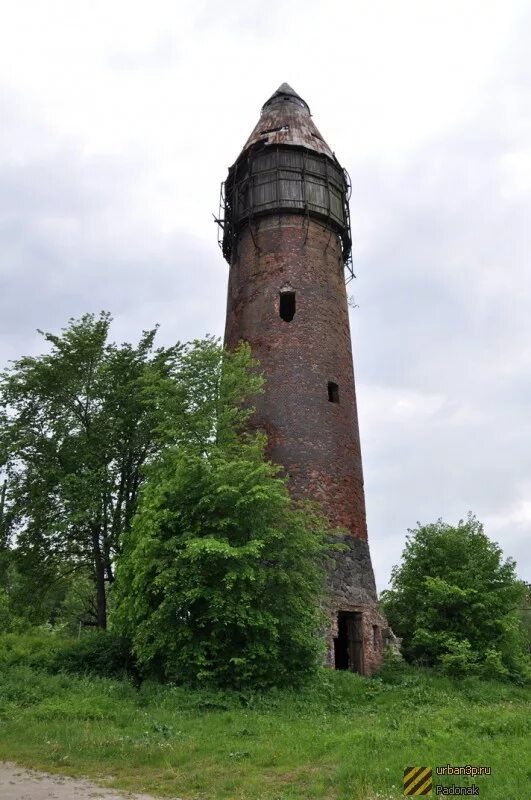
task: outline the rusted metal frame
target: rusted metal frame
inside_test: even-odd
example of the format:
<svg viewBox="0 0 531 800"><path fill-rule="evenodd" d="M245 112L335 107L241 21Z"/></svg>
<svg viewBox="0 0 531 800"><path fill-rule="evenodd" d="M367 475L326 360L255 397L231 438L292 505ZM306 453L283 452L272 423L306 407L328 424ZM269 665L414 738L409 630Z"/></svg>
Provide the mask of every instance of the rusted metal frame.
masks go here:
<svg viewBox="0 0 531 800"><path fill-rule="evenodd" d="M275 174L276 196L276 200L277 208L279 208L281 203L280 192L280 180L279 176L280 168L280 151L278 145L275 148L275 155L274 164ZM278 224L279 230L281 227L281 217L280 213L277 214L278 220Z"/></svg>
<svg viewBox="0 0 531 800"><path fill-rule="evenodd" d="M235 251L237 228L236 230L235 209L235 197L237 197L237 175L238 165L236 165L233 172L232 181L228 193L225 183L224 202L224 209L225 217L228 218L228 248L230 249L229 258L229 263L231 262Z"/></svg>
<svg viewBox="0 0 531 800"><path fill-rule="evenodd" d="M330 184L328 166L328 161L325 157L325 176L327 191L327 206L328 218L331 219L331 213L330 190Z"/></svg>
<svg viewBox="0 0 531 800"><path fill-rule="evenodd" d="M241 214L238 207L243 181L236 178L241 172L241 164L235 165L231 177L230 190L227 190L227 182L222 184L220 190L220 207L219 218L213 217L218 225L218 242L226 259L230 263L237 239L237 235L246 210L252 240L256 250L261 252L253 229L255 213L261 213L261 207L267 212L270 201L266 201L259 207L255 201L256 188L255 175L253 169L254 158L252 152L247 152L245 178L248 185L248 201ZM305 229L304 245L309 235L309 219L311 214L308 191L308 176L314 176L318 186L324 181L327 194L326 205L324 209L328 225L320 225L328 229L329 235L324 252L328 250L334 230L340 221L333 216L331 201L331 183L330 166L325 155L316 153L311 155L325 170L308 170L308 154L301 149L301 167L294 168L289 163L285 165L285 172L293 175L293 179L300 182L304 215L303 222ZM350 214L347 197L349 181L342 170L344 178L344 189L336 188L343 200L344 222L339 235L342 243L343 263L348 273L347 284L354 276L351 261L351 246ZM263 173L275 171L274 181L276 186L276 203L278 207L294 202L293 209L298 207L291 197L281 198L280 159L280 152L282 148L277 145L274 150L273 165ZM316 204L315 213L319 214L320 209ZM221 220L221 208L225 219ZM281 226L280 213L277 220ZM292 180L287 175L286 182Z"/></svg>
<svg viewBox="0 0 531 800"><path fill-rule="evenodd" d="M218 217L213 216L218 228L218 234L217 238L218 244L226 260L230 263L232 252L232 219L227 214L227 206L225 194L225 182L221 182L218 213Z"/></svg>
<svg viewBox="0 0 531 800"><path fill-rule="evenodd" d="M352 241L350 223L350 215L348 207L348 203L345 203L346 209L346 218L348 242L348 250L346 249L344 239L343 242L343 250L344 266L348 273L346 281L347 285L356 276L353 270L352 261Z"/></svg>
<svg viewBox="0 0 531 800"><path fill-rule="evenodd" d="M302 190L304 205L304 210L303 227L305 227L305 235L303 245L304 247L306 244L309 233L309 210L307 198L306 169L306 153L302 150Z"/></svg>
<svg viewBox="0 0 531 800"><path fill-rule="evenodd" d="M343 203L345 218L345 222L346 232L343 233L343 250L344 266L348 273L346 281L347 285L356 276L353 270L352 261L352 248L353 246L352 239L350 213L348 198L351 186L350 177L346 171L344 170L346 189L343 199ZM345 238L347 243L345 245Z"/></svg>
<svg viewBox="0 0 531 800"><path fill-rule="evenodd" d="M225 182L222 182L220 188L220 195L218 207L218 218L213 213L214 220L218 227L217 236L218 246L222 247L222 243L221 232L225 230L225 219L222 220L222 210L224 215L224 199L223 195L224 185Z"/></svg>
<svg viewBox="0 0 531 800"><path fill-rule="evenodd" d="M340 168L340 172L342 170L345 179L346 189L347 189L346 194L346 198L347 204L350 199L352 190L352 184L350 176L346 168ZM338 166L340 166L339 164L338 162Z"/></svg>
<svg viewBox="0 0 531 800"><path fill-rule="evenodd" d="M330 186L328 170L328 162L325 156L325 175L327 194L327 215L329 231L329 236L324 252L326 253L330 244L333 232L332 227L331 203L330 200Z"/></svg>
<svg viewBox="0 0 531 800"><path fill-rule="evenodd" d="M248 223L251 236L256 251L260 256L260 248L255 238L253 230L253 219L254 197L254 174L252 170L252 163L251 154L249 151L248 156L248 167L247 174L250 181L249 192L249 212Z"/></svg>

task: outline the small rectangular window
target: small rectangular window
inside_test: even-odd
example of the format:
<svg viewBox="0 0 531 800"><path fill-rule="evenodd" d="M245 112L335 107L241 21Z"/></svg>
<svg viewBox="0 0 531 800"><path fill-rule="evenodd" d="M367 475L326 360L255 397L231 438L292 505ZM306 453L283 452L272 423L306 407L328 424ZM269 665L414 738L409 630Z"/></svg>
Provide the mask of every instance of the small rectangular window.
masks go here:
<svg viewBox="0 0 531 800"><path fill-rule="evenodd" d="M378 626L374 625L373 626L373 649L376 651L380 649L380 641L379 630Z"/></svg>
<svg viewBox="0 0 531 800"><path fill-rule="evenodd" d="M339 403L339 393L338 384L333 382L328 382L328 398L329 402L335 403Z"/></svg>
<svg viewBox="0 0 531 800"><path fill-rule="evenodd" d="M287 322L291 322L295 315L295 292L281 292L280 295L279 310L279 314L282 319Z"/></svg>

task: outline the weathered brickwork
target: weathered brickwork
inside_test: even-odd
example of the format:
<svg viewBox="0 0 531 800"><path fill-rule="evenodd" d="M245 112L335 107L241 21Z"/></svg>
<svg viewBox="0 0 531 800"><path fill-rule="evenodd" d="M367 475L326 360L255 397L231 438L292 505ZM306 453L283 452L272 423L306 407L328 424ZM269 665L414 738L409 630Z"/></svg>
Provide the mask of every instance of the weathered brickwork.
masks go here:
<svg viewBox="0 0 531 800"><path fill-rule="evenodd" d="M368 546L362 469L347 301L340 245L337 235L318 222L295 215L269 216L242 232L234 252L229 279L225 340L227 347L234 347L240 339L247 340L266 377L265 393L258 399L254 423L268 433L268 454L274 462L284 466L293 495L318 500L333 524L350 532L342 539L349 549L336 557L336 565L329 578L331 628L328 633L327 664L334 665L333 637L337 634L337 610L362 612L364 672L371 673L381 662L385 621L376 609L376 590ZM278 315L281 291L294 291L296 308L294 319L287 323ZM338 385L339 403L329 402L327 386L330 380ZM377 626L379 632L375 649L373 626Z"/></svg>
<svg viewBox="0 0 531 800"><path fill-rule="evenodd" d="M259 361L267 379L264 394L257 404L256 423L268 432L270 458L285 467L294 494L307 495L319 500L333 523L349 530L356 537L367 539L362 468L358 428L347 301L341 255L337 236L317 222L293 215L267 217L253 227L254 242L248 227L243 231L234 254L230 273L225 341L230 348L243 338L251 343L253 354ZM296 312L292 322L286 322L279 317L279 292L288 289L295 292ZM339 404L328 401L328 381L338 384Z"/></svg>

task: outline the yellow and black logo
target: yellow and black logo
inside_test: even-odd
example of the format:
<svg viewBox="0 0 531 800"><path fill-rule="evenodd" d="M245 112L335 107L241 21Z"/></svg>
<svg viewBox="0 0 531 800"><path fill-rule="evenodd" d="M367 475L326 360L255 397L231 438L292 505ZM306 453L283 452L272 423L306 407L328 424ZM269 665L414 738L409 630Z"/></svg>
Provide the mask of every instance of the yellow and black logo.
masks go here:
<svg viewBox="0 0 531 800"><path fill-rule="evenodd" d="M404 795L412 796L431 795L432 789L432 768L428 767L407 767L404 771Z"/></svg>

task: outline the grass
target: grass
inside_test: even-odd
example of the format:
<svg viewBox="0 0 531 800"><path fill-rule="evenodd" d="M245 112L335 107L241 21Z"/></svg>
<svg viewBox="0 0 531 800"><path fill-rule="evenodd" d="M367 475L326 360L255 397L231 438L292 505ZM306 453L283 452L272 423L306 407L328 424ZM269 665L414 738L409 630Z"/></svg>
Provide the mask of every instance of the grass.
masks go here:
<svg viewBox="0 0 531 800"><path fill-rule="evenodd" d="M526 760L529 726L529 691L514 685L468 679L458 682L421 671L408 670L368 680L352 674L323 671L314 685L302 691L278 691L260 695L197 691L145 682L138 691L127 681L46 673L26 664L0 663L0 758L36 768L75 776L87 776L106 786L186 800L320 800L374 800L401 797L404 766L474 765L491 766L492 776L435 780L441 783L479 786L481 799L522 800L528 796L529 774Z"/></svg>

